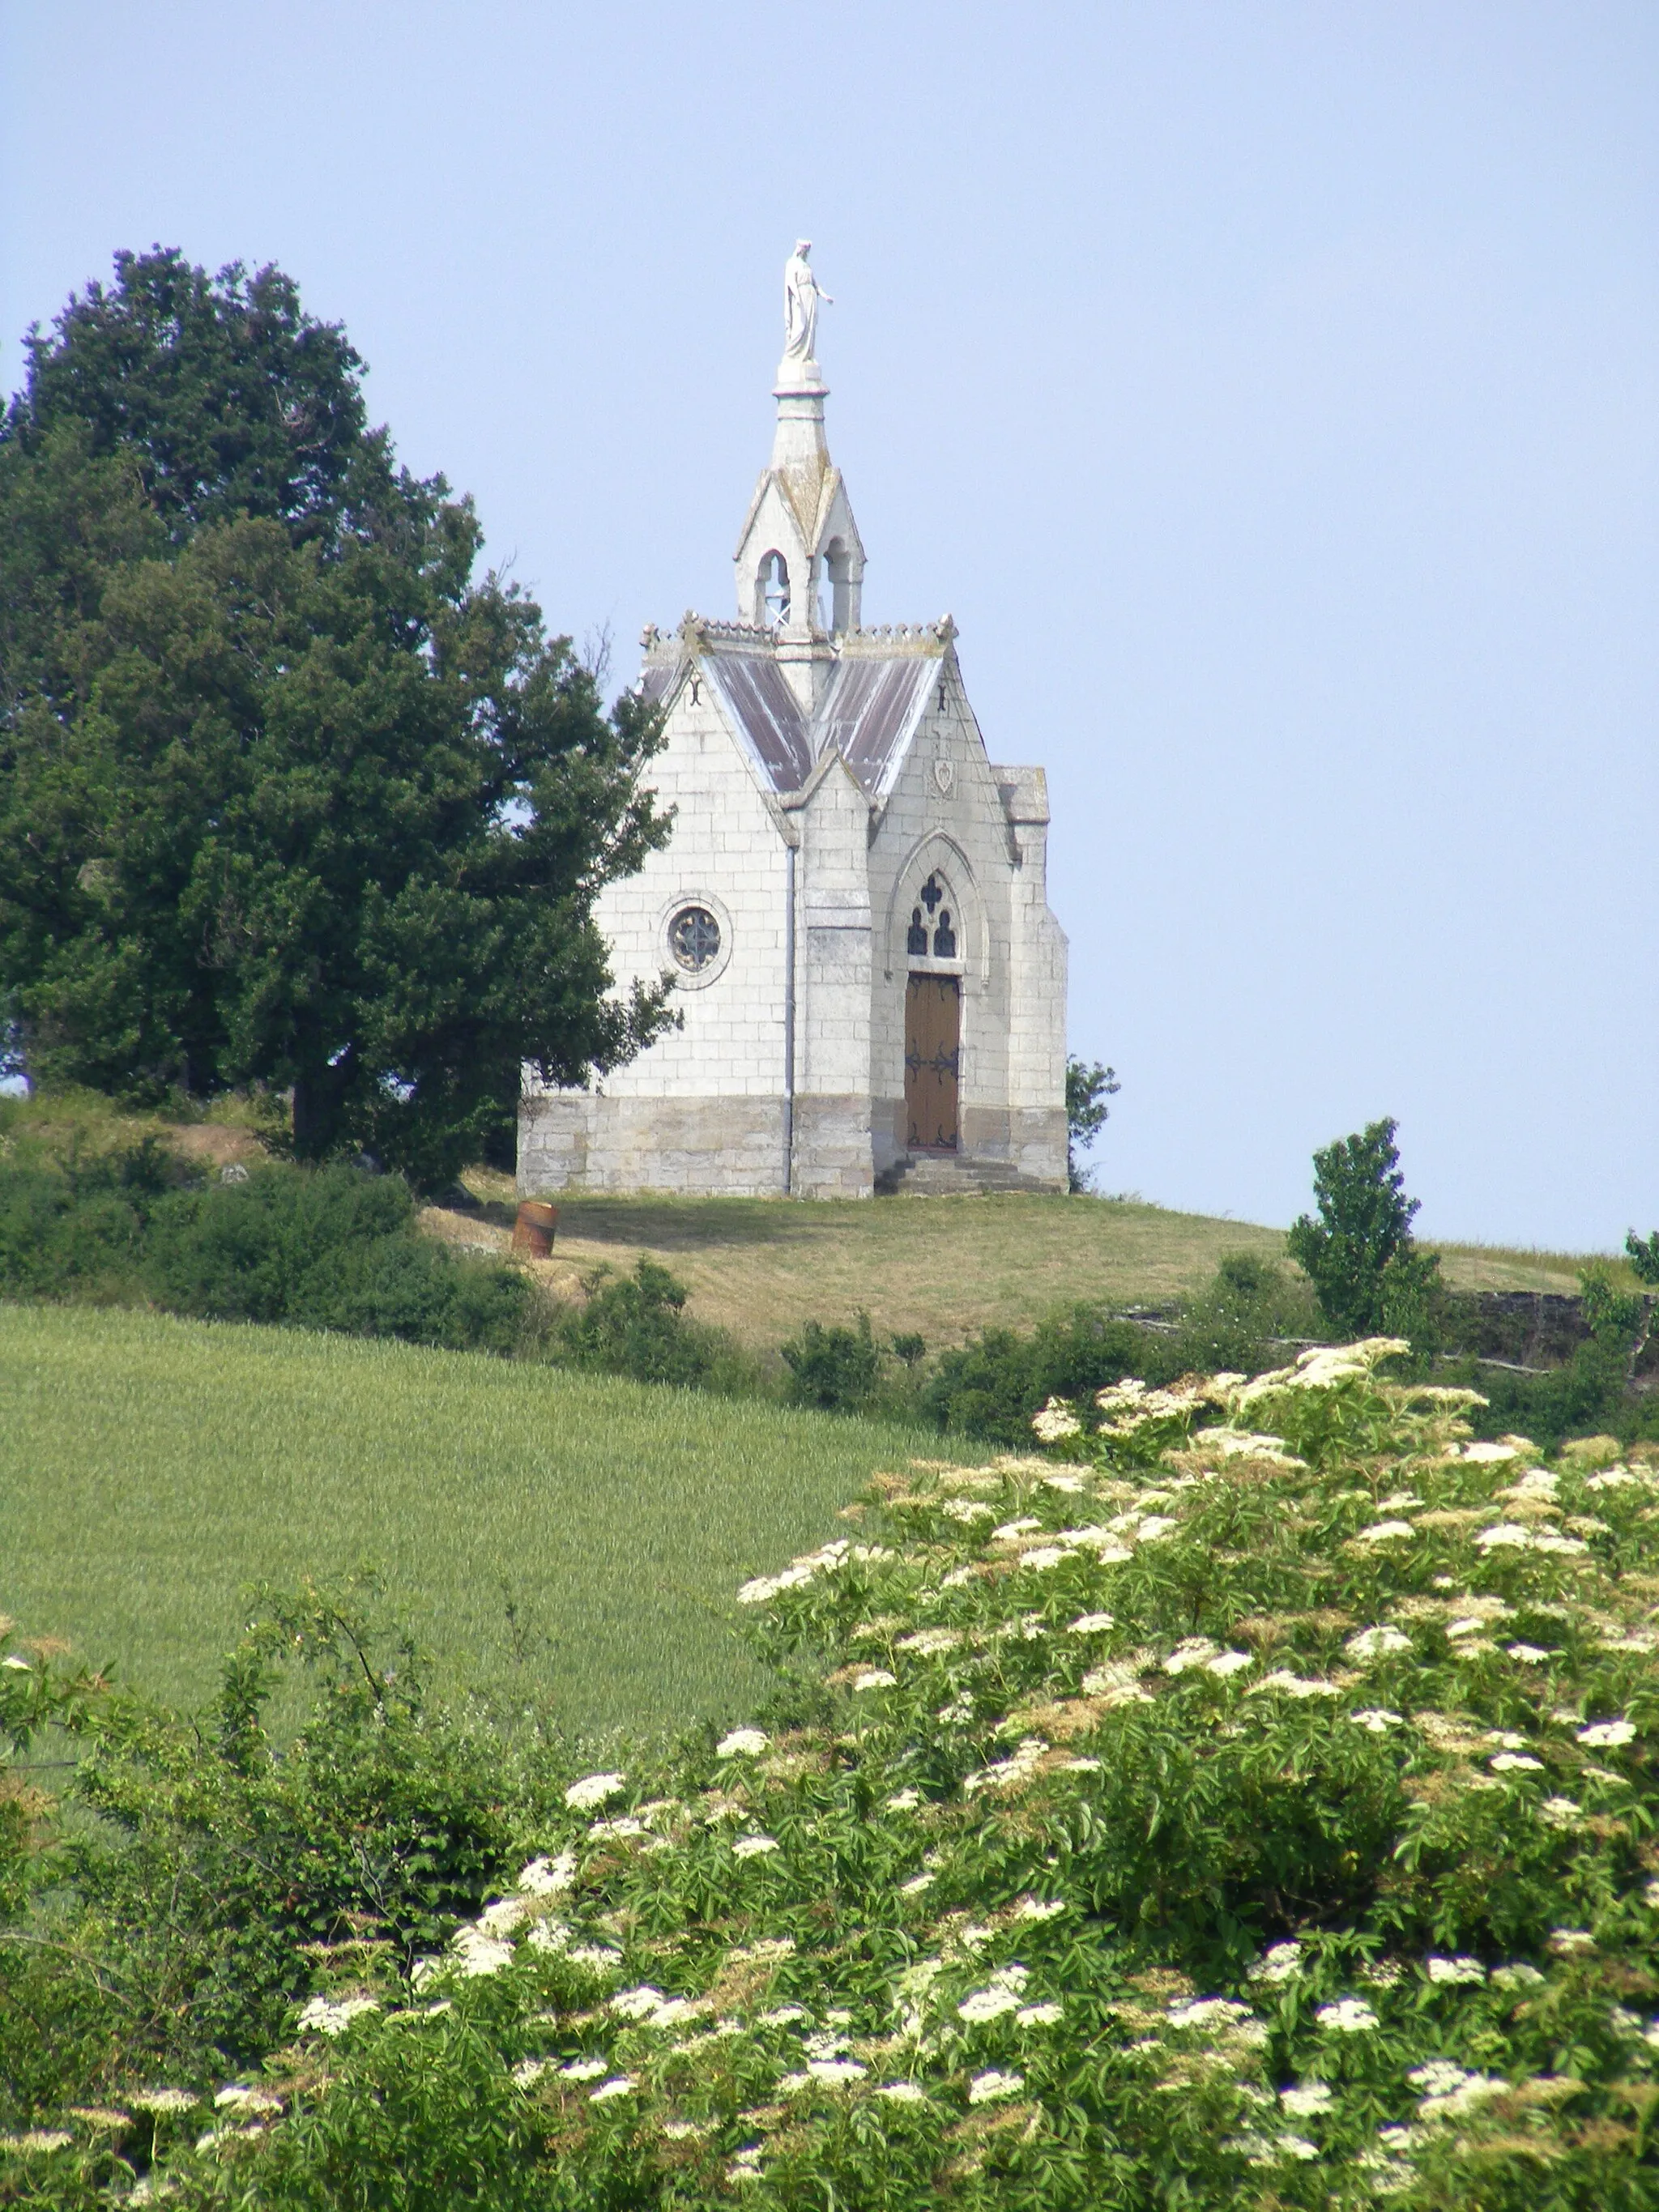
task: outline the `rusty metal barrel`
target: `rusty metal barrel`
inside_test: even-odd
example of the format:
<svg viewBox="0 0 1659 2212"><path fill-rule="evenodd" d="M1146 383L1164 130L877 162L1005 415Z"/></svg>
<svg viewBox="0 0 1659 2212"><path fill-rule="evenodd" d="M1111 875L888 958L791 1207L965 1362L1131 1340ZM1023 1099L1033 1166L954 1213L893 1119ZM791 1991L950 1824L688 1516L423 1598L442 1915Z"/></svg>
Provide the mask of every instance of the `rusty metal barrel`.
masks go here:
<svg viewBox="0 0 1659 2212"><path fill-rule="evenodd" d="M533 1258L544 1259L550 1256L556 1235L559 1210L556 1206L544 1201L528 1200L519 1202L511 1249Z"/></svg>

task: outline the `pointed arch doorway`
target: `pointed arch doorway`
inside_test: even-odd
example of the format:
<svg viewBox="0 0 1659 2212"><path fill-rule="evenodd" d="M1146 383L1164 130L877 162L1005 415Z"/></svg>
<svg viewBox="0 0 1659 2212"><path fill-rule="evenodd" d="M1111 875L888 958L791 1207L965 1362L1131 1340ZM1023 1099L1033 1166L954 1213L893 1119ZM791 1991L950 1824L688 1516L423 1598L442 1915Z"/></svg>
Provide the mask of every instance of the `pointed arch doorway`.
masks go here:
<svg viewBox="0 0 1659 2212"><path fill-rule="evenodd" d="M958 1146L961 1012L961 980L957 975L911 972L908 979L905 1031L905 1096L908 1150L955 1152Z"/></svg>

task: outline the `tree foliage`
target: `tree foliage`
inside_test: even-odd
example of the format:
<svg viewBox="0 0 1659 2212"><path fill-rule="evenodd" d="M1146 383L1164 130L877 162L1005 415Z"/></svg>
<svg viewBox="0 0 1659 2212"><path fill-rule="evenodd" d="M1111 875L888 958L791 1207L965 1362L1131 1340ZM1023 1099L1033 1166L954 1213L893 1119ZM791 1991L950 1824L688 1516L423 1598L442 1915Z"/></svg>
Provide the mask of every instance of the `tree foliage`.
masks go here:
<svg viewBox="0 0 1659 2212"><path fill-rule="evenodd" d="M1408 1335L1422 1348L1432 1329L1438 1284L1438 1256L1418 1251L1410 1228L1421 1202L1407 1197L1395 1139L1397 1123L1387 1117L1314 1153L1317 1218L1301 1215L1286 1236L1287 1250L1310 1278L1325 1319L1339 1332L1360 1334L1387 1328Z"/></svg>
<svg viewBox="0 0 1659 2212"><path fill-rule="evenodd" d="M483 538L471 502L395 466L385 432L366 428L359 359L339 331L306 316L280 271L205 273L161 252L118 259L115 285L71 300L50 335L30 337L28 380L0 426L0 993L21 1026L30 1072L143 1100L258 1085L292 1093L295 1150L310 1159L362 1145L426 1186L446 1181L514 1110L524 1061L550 1081L575 1082L629 1057L667 1018L660 991L615 998L592 901L667 834L638 779L659 738L654 714L628 696L607 715L592 677L521 590L477 568Z"/></svg>
<svg viewBox="0 0 1659 2212"><path fill-rule="evenodd" d="M70 302L48 336L33 331L25 341L29 380L8 428L31 449L65 424L84 428L91 453L136 465L148 503L170 538L182 545L201 525L249 515L281 520L297 542L375 531L410 483L394 466L386 431L369 429L360 380L365 366L340 329L305 314L295 282L274 266L251 274L234 263L212 278L175 251L117 254L112 287L95 283Z"/></svg>
<svg viewBox="0 0 1659 2212"><path fill-rule="evenodd" d="M1098 1063L1089 1065L1075 1054L1067 1058L1066 1074L1068 1186L1073 1194L1087 1188L1087 1177L1079 1156L1091 1146L1110 1113L1106 1100L1121 1089L1114 1069Z"/></svg>

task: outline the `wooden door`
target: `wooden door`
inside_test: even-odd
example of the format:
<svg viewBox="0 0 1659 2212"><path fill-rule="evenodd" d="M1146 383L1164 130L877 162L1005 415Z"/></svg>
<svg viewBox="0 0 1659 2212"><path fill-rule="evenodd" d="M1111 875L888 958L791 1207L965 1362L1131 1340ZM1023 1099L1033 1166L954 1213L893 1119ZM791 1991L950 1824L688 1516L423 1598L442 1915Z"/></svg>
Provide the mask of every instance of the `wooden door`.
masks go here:
<svg viewBox="0 0 1659 2212"><path fill-rule="evenodd" d="M905 1099L908 1126L907 1149L954 1152L957 1148L960 1054L960 979L952 975L911 974L908 981L905 1048Z"/></svg>

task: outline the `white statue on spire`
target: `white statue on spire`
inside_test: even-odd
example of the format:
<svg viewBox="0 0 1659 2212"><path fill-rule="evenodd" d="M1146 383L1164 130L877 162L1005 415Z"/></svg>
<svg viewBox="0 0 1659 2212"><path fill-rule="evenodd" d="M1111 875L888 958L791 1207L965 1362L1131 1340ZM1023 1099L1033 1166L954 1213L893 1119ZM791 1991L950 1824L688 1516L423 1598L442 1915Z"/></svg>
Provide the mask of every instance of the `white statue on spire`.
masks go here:
<svg viewBox="0 0 1659 2212"><path fill-rule="evenodd" d="M811 240L799 240L786 266L784 287L786 341L783 362L792 367L814 362L818 301L834 304L830 295L821 290L809 261Z"/></svg>

